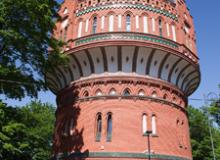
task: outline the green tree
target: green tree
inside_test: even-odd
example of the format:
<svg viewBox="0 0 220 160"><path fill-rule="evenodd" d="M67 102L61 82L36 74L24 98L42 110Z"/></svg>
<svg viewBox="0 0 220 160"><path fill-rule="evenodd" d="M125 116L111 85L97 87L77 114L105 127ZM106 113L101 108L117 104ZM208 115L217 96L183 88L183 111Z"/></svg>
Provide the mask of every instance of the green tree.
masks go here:
<svg viewBox="0 0 220 160"><path fill-rule="evenodd" d="M52 65L61 62L64 58L59 49L63 44L52 37L51 34L55 26L55 21L59 18L57 11L60 5L54 0L1 0L0 3L0 94L4 94L10 98L22 98L27 95L30 96L37 96L37 92L42 89L46 89L44 77L45 69ZM51 54L50 63L48 63L48 51L49 47L53 54Z"/></svg>
<svg viewBox="0 0 220 160"><path fill-rule="evenodd" d="M11 107L4 104L0 102L0 159L5 160L42 160L49 159L51 154L52 133L54 124L54 114L55 110L53 106L48 104L43 104L40 102L32 102L29 104L21 108L19 107Z"/></svg>
<svg viewBox="0 0 220 160"><path fill-rule="evenodd" d="M214 142L215 152L217 160L218 159L220 159L220 131L219 129L212 126L210 124L209 120L207 116L204 112L204 110L200 110L189 106L188 108L189 118L190 128L191 140L193 155L193 159L196 160L211 160L213 159L211 143L209 128L210 126L211 128L212 134Z"/></svg>

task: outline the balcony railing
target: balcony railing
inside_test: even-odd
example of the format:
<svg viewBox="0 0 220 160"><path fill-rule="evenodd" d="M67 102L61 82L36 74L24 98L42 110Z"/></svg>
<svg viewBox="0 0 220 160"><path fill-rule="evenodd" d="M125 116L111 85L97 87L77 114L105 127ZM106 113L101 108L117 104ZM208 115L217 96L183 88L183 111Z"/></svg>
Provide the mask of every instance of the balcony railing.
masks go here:
<svg viewBox="0 0 220 160"><path fill-rule="evenodd" d="M157 43L171 47L176 49L178 48L178 44L173 41L166 39L165 39L161 37L149 34L140 33L128 32L105 32L107 33L103 33L95 34L83 37L75 40L75 46L77 46L89 43L101 41L108 41L113 40L111 41L120 40L124 40L145 41L150 42Z"/></svg>
<svg viewBox="0 0 220 160"><path fill-rule="evenodd" d="M71 39L68 43L68 47L69 46L67 50L72 49L70 48L78 47L83 45L95 43L100 42L112 42L119 41L117 42L126 41L130 41L143 42L155 44L155 43L178 51L179 52L183 53L182 55L186 57L195 63L199 62L198 61L198 57L190 50L184 45L182 45L171 40L160 36L149 34L133 32L107 32L103 33L100 33L88 35L83 37L72 40Z"/></svg>

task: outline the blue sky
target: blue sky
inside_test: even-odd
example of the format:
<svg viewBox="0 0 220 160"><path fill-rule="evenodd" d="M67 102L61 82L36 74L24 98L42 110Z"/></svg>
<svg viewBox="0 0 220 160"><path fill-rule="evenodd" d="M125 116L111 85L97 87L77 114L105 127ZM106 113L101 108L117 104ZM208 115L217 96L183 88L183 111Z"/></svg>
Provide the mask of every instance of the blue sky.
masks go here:
<svg viewBox="0 0 220 160"><path fill-rule="evenodd" d="M197 35L197 45L200 62L202 79L199 87L194 94L189 97L189 104L192 104L194 106L199 107L203 105L205 101L198 101L190 100L191 98L202 99L210 92L213 92L219 95L220 91L217 84L220 84L220 26L220 20L219 18L220 14L220 10L219 8L220 4L220 0L205 1L187 0L187 3L192 15L194 18L194 22ZM55 96L50 92L45 93L41 92L39 95L39 99L43 102L47 102L55 104ZM2 99L6 102L11 105L24 105L32 100L31 98L27 97L21 101L17 101L8 99L7 100L2 96L0 96L0 99ZM60 2L61 0L57 0Z"/></svg>

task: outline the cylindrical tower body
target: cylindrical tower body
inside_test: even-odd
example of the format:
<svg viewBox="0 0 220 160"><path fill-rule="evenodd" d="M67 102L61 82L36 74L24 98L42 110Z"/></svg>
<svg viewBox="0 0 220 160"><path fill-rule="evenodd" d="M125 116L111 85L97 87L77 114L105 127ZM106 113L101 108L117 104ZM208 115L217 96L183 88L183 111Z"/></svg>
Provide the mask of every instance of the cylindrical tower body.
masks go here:
<svg viewBox="0 0 220 160"><path fill-rule="evenodd" d="M153 159L192 160L189 132L188 119L186 109L188 96L193 93L200 83L200 74L195 41L195 34L193 22L184 0L89 0L65 0L62 4L59 13L62 17L54 32L54 37L61 39L68 44L62 49L69 58L68 64L63 66L54 66L54 71L46 73L46 79L50 88L57 96L57 106L53 150L55 159L79 160L114 160L119 159L124 160Z"/></svg>

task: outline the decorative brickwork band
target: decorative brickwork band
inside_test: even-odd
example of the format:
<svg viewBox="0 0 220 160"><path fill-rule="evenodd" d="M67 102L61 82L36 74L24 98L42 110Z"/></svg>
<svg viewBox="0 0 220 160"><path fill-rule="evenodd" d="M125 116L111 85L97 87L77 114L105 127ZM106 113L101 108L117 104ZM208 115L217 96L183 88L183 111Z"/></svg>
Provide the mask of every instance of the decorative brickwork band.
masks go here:
<svg viewBox="0 0 220 160"><path fill-rule="evenodd" d="M163 15L176 21L178 20L177 17L177 15L172 14L165 10L157 8L151 7L153 6L138 4L106 4L108 5L103 5L92 7L90 7L82 11L79 11L76 15L77 17L91 12L100 11L98 10L113 9L124 8L133 9L137 9L145 11L149 11L155 13Z"/></svg>

